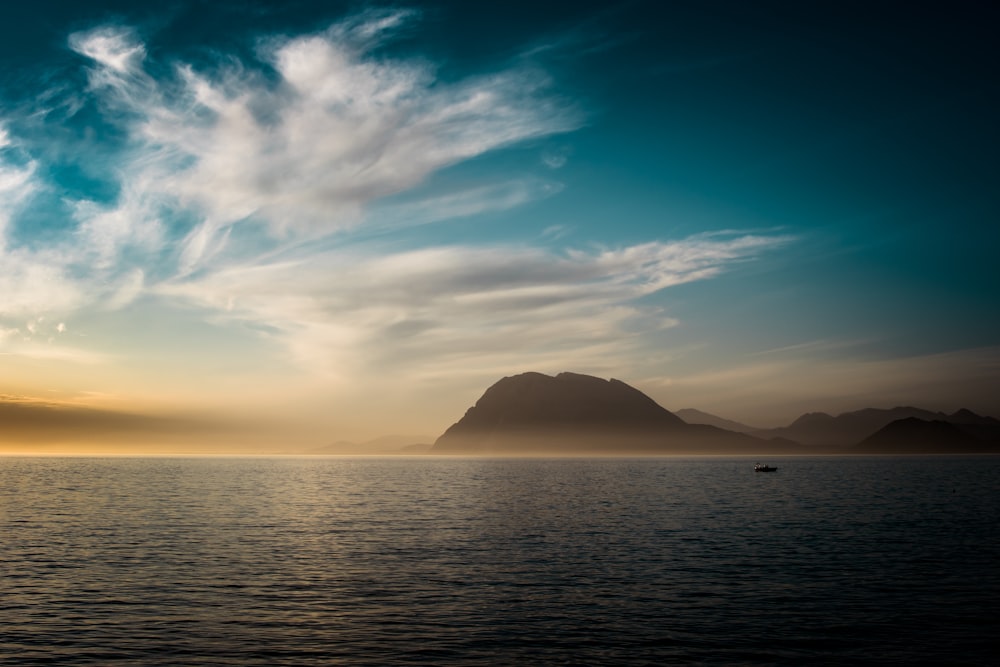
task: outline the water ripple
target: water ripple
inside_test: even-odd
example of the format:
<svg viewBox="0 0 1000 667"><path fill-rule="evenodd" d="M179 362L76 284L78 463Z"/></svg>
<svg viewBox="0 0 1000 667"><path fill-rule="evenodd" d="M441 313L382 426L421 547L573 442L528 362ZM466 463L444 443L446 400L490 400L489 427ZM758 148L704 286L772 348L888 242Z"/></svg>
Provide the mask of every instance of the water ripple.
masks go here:
<svg viewBox="0 0 1000 667"><path fill-rule="evenodd" d="M995 491L1000 459L788 459L775 475L753 475L751 461L736 459L510 460L452 459L242 459L16 458L0 458L0 566L0 665L199 665L574 664L933 664L989 664L1000 647L995 601L1000 598L1000 498Z"/></svg>

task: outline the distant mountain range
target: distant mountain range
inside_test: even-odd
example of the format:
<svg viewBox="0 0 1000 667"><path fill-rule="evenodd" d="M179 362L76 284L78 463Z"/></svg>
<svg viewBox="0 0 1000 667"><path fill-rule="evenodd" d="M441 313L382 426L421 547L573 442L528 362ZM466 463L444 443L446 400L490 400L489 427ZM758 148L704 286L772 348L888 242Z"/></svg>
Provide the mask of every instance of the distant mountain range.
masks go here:
<svg viewBox="0 0 1000 667"><path fill-rule="evenodd" d="M943 445L953 451L974 452L991 450L989 444L968 433L959 425L940 420L926 421L912 416L894 421L867 437L854 449L861 453L895 454L900 453L941 453Z"/></svg>
<svg viewBox="0 0 1000 667"><path fill-rule="evenodd" d="M950 415L909 407L861 410L834 416L823 413L808 413L782 429L759 429L690 408L671 413L642 392L618 380L607 380L571 372L551 376L531 372L504 378L490 387L466 414L435 441L430 454L746 454L750 455L820 453L915 453L1000 452L1000 420L961 410Z"/></svg>
<svg viewBox="0 0 1000 667"><path fill-rule="evenodd" d="M835 417L825 413L806 413L786 427L771 429L759 429L693 409L681 410L675 413L697 423L728 424L730 429L765 438L782 438L810 446L857 447L858 451L874 452L879 451L891 452L909 448L913 451L935 449L934 443L954 445L965 442L970 451L989 449L989 444L1000 442L1000 419L978 415L967 409L961 409L950 415L912 407L897 407L890 409L870 408L841 414ZM902 441L910 437L911 446Z"/></svg>
<svg viewBox="0 0 1000 667"><path fill-rule="evenodd" d="M911 418L928 422L939 421L953 423L961 423L965 420L974 418L983 419L966 410L961 410L952 415L911 407L896 407L889 409L881 409L871 408L845 413L835 416L820 412L802 415L787 427L766 430L754 431L755 435L766 437L784 437L808 445L828 445L843 446L856 444L868 436L894 421Z"/></svg>
<svg viewBox="0 0 1000 667"><path fill-rule="evenodd" d="M750 433L763 430L757 427L750 426L739 422L723 418L697 409L689 408L684 408L673 413L689 424L700 424L716 426L716 427L740 433Z"/></svg>

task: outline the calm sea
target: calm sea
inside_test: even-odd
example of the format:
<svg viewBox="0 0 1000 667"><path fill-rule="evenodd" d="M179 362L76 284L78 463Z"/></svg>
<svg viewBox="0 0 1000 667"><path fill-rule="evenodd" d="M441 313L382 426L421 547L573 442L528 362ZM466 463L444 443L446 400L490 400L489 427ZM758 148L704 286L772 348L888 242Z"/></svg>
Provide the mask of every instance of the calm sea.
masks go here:
<svg viewBox="0 0 1000 667"><path fill-rule="evenodd" d="M769 458L777 473L754 474L753 460L718 458L550 460L433 458L28 458L0 457L0 664L116 665L677 664L993 664L1000 653L1000 458Z"/></svg>

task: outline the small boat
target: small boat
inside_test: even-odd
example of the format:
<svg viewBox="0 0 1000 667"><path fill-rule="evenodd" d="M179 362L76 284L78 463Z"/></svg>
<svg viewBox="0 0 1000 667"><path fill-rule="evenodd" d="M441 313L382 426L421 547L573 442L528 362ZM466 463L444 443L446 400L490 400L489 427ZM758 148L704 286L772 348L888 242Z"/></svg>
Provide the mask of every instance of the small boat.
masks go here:
<svg viewBox="0 0 1000 667"><path fill-rule="evenodd" d="M772 467L765 464L756 463L754 467L754 472L772 472L777 470L777 467Z"/></svg>

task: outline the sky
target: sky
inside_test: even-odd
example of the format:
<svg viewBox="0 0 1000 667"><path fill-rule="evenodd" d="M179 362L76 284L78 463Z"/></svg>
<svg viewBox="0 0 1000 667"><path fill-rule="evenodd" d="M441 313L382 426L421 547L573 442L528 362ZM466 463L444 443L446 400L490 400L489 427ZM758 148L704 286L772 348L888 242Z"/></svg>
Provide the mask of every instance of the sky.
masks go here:
<svg viewBox="0 0 1000 667"><path fill-rule="evenodd" d="M34 452L54 447L270 451L397 434L439 436L496 380L522 371L575 372L622 379L672 410L693 407L758 426L783 426L804 412L912 405L950 412L962 407L1000 417L1000 275L994 259L1000 239L997 13L988 3L818 2L416 2L408 4L293 1L60 2L40 0L6 8L0 41L0 448Z"/></svg>

